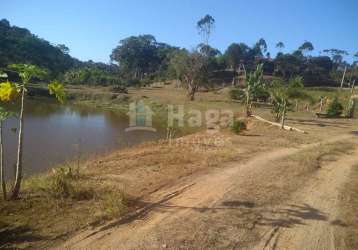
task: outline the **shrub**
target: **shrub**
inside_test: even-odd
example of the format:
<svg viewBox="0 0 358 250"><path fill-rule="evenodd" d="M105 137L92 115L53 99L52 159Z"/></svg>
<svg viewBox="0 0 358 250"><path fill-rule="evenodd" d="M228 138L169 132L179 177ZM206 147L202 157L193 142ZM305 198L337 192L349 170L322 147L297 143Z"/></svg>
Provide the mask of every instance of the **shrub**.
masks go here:
<svg viewBox="0 0 358 250"><path fill-rule="evenodd" d="M354 99L352 98L351 98L348 103L346 112L346 116L349 118L353 118L354 117L355 107L356 104Z"/></svg>
<svg viewBox="0 0 358 250"><path fill-rule="evenodd" d="M259 88L253 95L253 100L255 100L261 102L266 102L268 101L270 97L270 93L266 90L262 88Z"/></svg>
<svg viewBox="0 0 358 250"><path fill-rule="evenodd" d="M41 182L37 185L31 185L36 189L40 190L52 198L61 199L88 200L94 198L96 192L94 191L92 187L82 180L80 178L79 173L73 172L71 167L60 167L52 170L52 173L44 178L40 178Z"/></svg>
<svg viewBox="0 0 358 250"><path fill-rule="evenodd" d="M127 80L126 85L129 86L136 87L140 87L141 85L141 81L137 78L131 78Z"/></svg>
<svg viewBox="0 0 358 250"><path fill-rule="evenodd" d="M123 191L120 190L116 192L114 191L109 193L104 196L103 201L103 208L105 212L105 214L109 217L117 217L122 215L127 212L128 207L127 206L127 199Z"/></svg>
<svg viewBox="0 0 358 250"><path fill-rule="evenodd" d="M234 133L238 134L242 132L244 130L246 130L247 126L245 121L241 120L234 120L233 125L232 123L231 129Z"/></svg>
<svg viewBox="0 0 358 250"><path fill-rule="evenodd" d="M327 109L327 115L330 117L337 117L341 115L343 111L343 107L341 103L340 104L337 97L335 97L331 103L329 105Z"/></svg>
<svg viewBox="0 0 358 250"><path fill-rule="evenodd" d="M245 92L243 90L236 88L232 89L231 89L229 93L231 99L238 100L244 100L245 96Z"/></svg>
<svg viewBox="0 0 358 250"><path fill-rule="evenodd" d="M67 198L71 197L74 193L73 176L71 169L72 168L59 167L61 168L53 169L53 173L49 178L49 183L48 188L49 194L55 198Z"/></svg>
<svg viewBox="0 0 358 250"><path fill-rule="evenodd" d="M128 91L126 87L122 85L116 85L111 88L112 92L119 93L123 93L128 94Z"/></svg>

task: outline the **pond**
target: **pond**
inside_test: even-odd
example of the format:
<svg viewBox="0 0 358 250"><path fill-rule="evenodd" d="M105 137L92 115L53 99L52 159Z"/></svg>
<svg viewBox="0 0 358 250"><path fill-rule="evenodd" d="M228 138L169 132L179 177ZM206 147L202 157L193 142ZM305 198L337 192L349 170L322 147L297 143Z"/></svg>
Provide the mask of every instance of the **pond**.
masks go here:
<svg viewBox="0 0 358 250"><path fill-rule="evenodd" d="M147 141L164 138L166 134L165 129L159 129L155 132L148 130L127 129L129 125L129 115L113 111L73 105L61 105L51 100L27 100L24 116L24 176L27 176L44 171L59 164L80 159L82 160L90 155L102 154L118 148L134 145ZM5 152L5 167L7 179L13 178L14 174L14 166L16 162L17 144L18 137L17 133L18 123L18 119L15 117L5 120L3 132Z"/></svg>

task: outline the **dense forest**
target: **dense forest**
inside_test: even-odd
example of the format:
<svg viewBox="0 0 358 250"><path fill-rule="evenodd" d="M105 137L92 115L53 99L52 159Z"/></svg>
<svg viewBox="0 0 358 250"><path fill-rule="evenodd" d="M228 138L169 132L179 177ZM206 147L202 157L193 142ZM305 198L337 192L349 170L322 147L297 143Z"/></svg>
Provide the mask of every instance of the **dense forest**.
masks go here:
<svg viewBox="0 0 358 250"><path fill-rule="evenodd" d="M144 85L154 81L160 81L169 79L182 78L183 64L190 65L192 69L200 57L206 58L204 82L215 84L221 84L225 82L230 82L233 77L239 75L243 67L246 71L250 71L263 62L265 75L282 77L288 79L298 75L302 76L307 86L318 85L331 86L339 84L345 70L347 83L357 76L358 53L354 54L357 61L350 64L343 59L349 52L338 49L327 49L320 52L320 56L312 56L311 53L314 49L314 45L307 40L296 50L291 53L283 53L285 46L283 42L279 42L275 45L280 51L273 59L264 38L259 39L254 45L250 46L244 43L231 43L224 52L210 46L206 39L194 49L190 51L157 41L154 36L148 34L128 37L120 41L117 47L113 49L110 58L112 63L108 64L90 61L84 62L70 56L69 49L65 45L59 44L55 45L33 34L27 29L11 25L6 19L1 19L0 24L0 68L5 70L8 65L15 63L30 63L49 70L49 80L58 79L67 84L110 85Z"/></svg>

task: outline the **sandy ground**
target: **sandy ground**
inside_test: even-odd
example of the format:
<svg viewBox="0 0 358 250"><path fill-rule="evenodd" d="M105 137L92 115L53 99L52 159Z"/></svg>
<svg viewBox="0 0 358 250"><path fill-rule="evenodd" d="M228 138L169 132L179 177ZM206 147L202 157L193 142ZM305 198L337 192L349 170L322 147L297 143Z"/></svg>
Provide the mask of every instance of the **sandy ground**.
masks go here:
<svg viewBox="0 0 358 250"><path fill-rule="evenodd" d="M143 199L143 207L124 218L101 227L82 231L57 248L62 249L345 249L343 243L335 239L334 228L344 224L338 217L337 206L338 190L346 181L351 166L358 163L358 150L341 155L333 161L324 161L317 171L308 170L301 166L286 164L292 156L303 155L310 151L317 151L323 145L334 145L350 142L353 148L358 148L356 134L345 134L332 137L321 142L306 144L294 147L279 147L268 152L259 153L243 162L231 161L220 167L204 173L193 174L172 182L170 186L157 190ZM292 169L300 166L300 170Z"/></svg>

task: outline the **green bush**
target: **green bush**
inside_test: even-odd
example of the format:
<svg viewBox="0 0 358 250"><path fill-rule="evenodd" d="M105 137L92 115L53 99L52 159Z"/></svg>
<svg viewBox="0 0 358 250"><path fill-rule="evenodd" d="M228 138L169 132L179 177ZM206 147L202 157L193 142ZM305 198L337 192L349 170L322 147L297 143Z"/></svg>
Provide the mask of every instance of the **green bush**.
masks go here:
<svg viewBox="0 0 358 250"><path fill-rule="evenodd" d="M128 92L127 88L123 85L116 85L111 88L112 92L119 93L123 93L128 94Z"/></svg>
<svg viewBox="0 0 358 250"><path fill-rule="evenodd" d="M343 109L344 109L341 103L340 104L337 97L335 97L331 103L329 105L327 109L327 115L330 117L338 117L343 113Z"/></svg>
<svg viewBox="0 0 358 250"><path fill-rule="evenodd" d="M127 199L123 191L119 190L120 191L114 191L107 194L103 197L103 201L102 204L106 215L111 218L120 216L127 212L128 208L127 203Z"/></svg>
<svg viewBox="0 0 358 250"><path fill-rule="evenodd" d="M140 79L136 78L131 78L126 81L126 85L128 86L139 87L137 88L141 87L141 83Z"/></svg>
<svg viewBox="0 0 358 250"><path fill-rule="evenodd" d="M242 89L234 88L230 90L229 94L231 99L238 100L244 100L245 96L245 93Z"/></svg>
<svg viewBox="0 0 358 250"><path fill-rule="evenodd" d="M348 102L346 113L346 116L349 118L353 118L354 116L355 108L356 104L355 99L351 98Z"/></svg>
<svg viewBox="0 0 358 250"><path fill-rule="evenodd" d="M72 196L74 194L75 190L73 183L74 176L73 176L71 168L60 167L60 168L53 169L53 173L49 178L48 191L51 196L55 198L68 198Z"/></svg>
<svg viewBox="0 0 358 250"><path fill-rule="evenodd" d="M78 173L73 173L71 167L60 167L53 170L52 174L48 176L47 183L42 189L47 194L56 199L66 199L68 198L76 200L87 200L92 199L95 195L95 191L84 182L80 180Z"/></svg>
<svg viewBox="0 0 358 250"><path fill-rule="evenodd" d="M261 102L267 102L270 97L270 93L266 90L262 88L258 88L256 92L253 95L253 100L255 100Z"/></svg>
<svg viewBox="0 0 358 250"><path fill-rule="evenodd" d="M239 134L244 130L248 129L247 128L246 122L242 120L234 120L233 125L232 123L231 129L234 133Z"/></svg>

